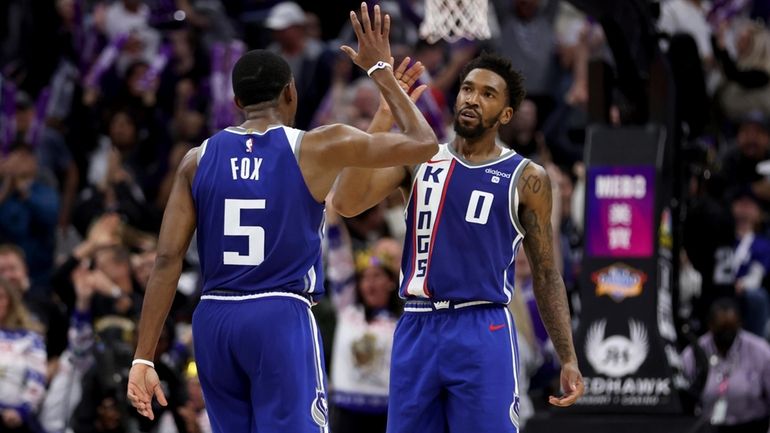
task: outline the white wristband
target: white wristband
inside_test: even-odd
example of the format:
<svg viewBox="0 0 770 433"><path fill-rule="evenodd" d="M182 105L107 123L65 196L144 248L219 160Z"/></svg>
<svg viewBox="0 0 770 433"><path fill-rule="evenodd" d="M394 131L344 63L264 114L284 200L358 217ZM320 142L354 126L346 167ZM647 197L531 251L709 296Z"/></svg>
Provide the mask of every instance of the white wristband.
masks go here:
<svg viewBox="0 0 770 433"><path fill-rule="evenodd" d="M372 73L380 69L385 69L387 68L392 69L392 65L386 62L382 61L378 61L377 63L367 70L367 74L371 77Z"/></svg>
<svg viewBox="0 0 770 433"><path fill-rule="evenodd" d="M147 365L148 366L152 368L155 368L155 366L153 362L148 360L142 359L134 359L132 362L132 366L139 364Z"/></svg>

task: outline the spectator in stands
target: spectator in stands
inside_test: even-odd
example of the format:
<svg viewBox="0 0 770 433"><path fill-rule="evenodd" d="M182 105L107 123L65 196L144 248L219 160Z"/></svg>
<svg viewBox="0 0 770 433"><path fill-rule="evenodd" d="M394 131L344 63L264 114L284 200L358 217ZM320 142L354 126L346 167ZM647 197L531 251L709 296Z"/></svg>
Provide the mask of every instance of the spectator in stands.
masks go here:
<svg viewBox="0 0 770 433"><path fill-rule="evenodd" d="M524 99L510 122L500 129L500 139L513 149L518 153L524 156L542 164L546 158L550 158L543 134L538 128L538 116L537 107L531 99Z"/></svg>
<svg viewBox="0 0 770 433"><path fill-rule="evenodd" d="M20 246L25 252L30 275L34 282L46 283L50 275L53 264L55 229L58 220L59 198L55 190L37 180L38 162L33 150L23 146L15 149L4 160L0 160L0 239L4 238Z"/></svg>
<svg viewBox="0 0 770 433"><path fill-rule="evenodd" d="M328 238L328 272L332 301L337 314L337 325L334 338L331 366L331 399L334 409L332 430L336 433L385 432L387 421L387 408L391 350L396 323L402 310L398 295L398 258L387 253L391 250L389 243L354 254L350 237L341 218L330 208L327 212Z"/></svg>
<svg viewBox="0 0 770 433"><path fill-rule="evenodd" d="M574 209L573 201L583 199L575 196L575 190L578 178L573 170L554 167L549 173L552 177L552 181L558 186L554 189L554 201L559 200L558 209L559 213L554 220L559 232L554 238L554 242L559 242L560 247L557 251L561 252L563 264L562 275L569 295L577 295L577 282L580 265L583 239L582 231L573 215ZM555 195L558 191L559 196Z"/></svg>
<svg viewBox="0 0 770 433"><path fill-rule="evenodd" d="M761 112L766 117L770 116L770 30L760 24L749 22L739 22L732 26L738 29L735 43L736 59L732 58L727 48L726 35L728 24L724 22L713 41L716 57L721 67L725 79L719 97L723 109L729 117L734 119L739 118L754 110Z"/></svg>
<svg viewBox="0 0 770 433"><path fill-rule="evenodd" d="M118 245L97 249L93 255L93 263L94 269L91 273L88 281L97 293L94 298L92 307L95 317L106 315L117 315L132 318L138 318L143 294L140 290L138 284L134 279L132 273L129 252L122 246Z"/></svg>
<svg viewBox="0 0 770 433"><path fill-rule="evenodd" d="M770 424L770 345L764 340L741 329L741 317L737 304L728 298L721 298L711 306L709 318L709 331L698 340L698 345L702 348L709 360L710 367L704 388L700 398L703 415L718 433L766 433ZM692 347L688 347L683 354L684 373L692 380L695 374L695 355Z"/></svg>
<svg viewBox="0 0 770 433"><path fill-rule="evenodd" d="M211 433L211 425L205 407L205 403L199 380L197 376L197 371L194 363L191 363L186 372L186 379L188 399L186 404L178 409L179 413L185 421L185 425L188 433Z"/></svg>
<svg viewBox="0 0 770 433"><path fill-rule="evenodd" d="M59 226L64 229L69 223L69 218L76 195L79 181L79 173L71 152L60 133L52 128L45 124L46 118L37 118L36 108L28 94L19 91L16 96L16 109L15 124L18 143L28 143L35 152L39 163L40 178L59 192L61 199L59 218Z"/></svg>
<svg viewBox="0 0 770 433"><path fill-rule="evenodd" d="M271 10L266 22L266 27L272 30L275 43L271 45L270 49L280 54L290 65L295 81L297 92L300 98L295 122L297 128L307 129L320 103L330 86L335 55L319 41L308 37L305 28L306 20L305 13L296 3L288 1L277 4Z"/></svg>
<svg viewBox="0 0 770 433"><path fill-rule="evenodd" d="M89 268L93 255L97 250L122 244L122 239L125 226L118 214L110 213L98 217L90 225L84 240L73 249L70 255L65 261L55 272L52 279L52 286L55 292L64 304L70 316L74 311L76 300L76 291L74 285L74 271L81 265Z"/></svg>
<svg viewBox="0 0 770 433"><path fill-rule="evenodd" d="M91 156L88 176L89 184L81 193L76 204L72 223L80 233L85 233L92 220L105 212L117 212L125 217L128 223L136 228L157 233L160 221L159 211L148 204L146 197L139 182L141 174L146 174L145 159L136 154L140 153L139 133L135 120L128 111L117 111L112 115L109 127L109 135L100 140L99 146ZM153 187L158 190L156 182Z"/></svg>
<svg viewBox="0 0 770 433"><path fill-rule="evenodd" d="M692 36L696 43L701 60L708 65L712 64L714 57L710 40L712 31L710 26L706 19L706 2L699 0L671 0L662 3L660 16L658 24L661 31L672 36L678 33L686 33Z"/></svg>
<svg viewBox="0 0 770 433"><path fill-rule="evenodd" d="M506 6L502 6L499 15L501 23L501 34L498 43L498 51L507 58L511 59L514 69L519 70L526 79L524 84L528 95L546 95L550 93L556 44L554 32L555 17L558 10L559 1L553 0L508 0Z"/></svg>
<svg viewBox="0 0 770 433"><path fill-rule="evenodd" d="M13 244L0 244L0 278L3 278L21 294L23 303L29 312L32 319L40 325L45 332L46 343L49 362L49 368L55 368L56 359L62 352L66 345L66 335L67 319L65 308L51 292L48 286L33 287L28 273L23 250Z"/></svg>
<svg viewBox="0 0 770 433"><path fill-rule="evenodd" d="M149 26L150 8L143 0L118 0L108 6L105 15L105 28L108 38L114 39L124 35L128 35L128 40L123 48L117 64L118 71L123 72L130 64L139 60L151 61L157 51L160 40L160 35L156 30Z"/></svg>
<svg viewBox="0 0 770 433"><path fill-rule="evenodd" d="M757 171L757 167L760 162L770 159L770 125L768 117L757 111L752 111L741 119L734 145L727 150L721 160L721 174L726 184L727 194L733 194L739 190L750 188L757 197L763 201L763 205L767 206L770 202L770 179L763 176Z"/></svg>
<svg viewBox="0 0 770 433"><path fill-rule="evenodd" d="M731 279L742 308L745 329L759 336L765 335L768 322L770 322L770 296L765 285L770 269L770 239L761 233L762 214L759 204L749 191L744 191L733 198L732 205L732 213L735 224L735 246L732 250L718 266L723 265L726 270L724 278Z"/></svg>
<svg viewBox="0 0 770 433"><path fill-rule="evenodd" d="M38 333L40 329L32 320L22 301L19 291L3 279L0 279L0 369L3 373L0 377L0 431L12 433L31 433L36 431L35 415L44 396L46 377L46 349L42 336Z"/></svg>
<svg viewBox="0 0 770 433"><path fill-rule="evenodd" d="M193 147L187 142L179 142L172 148L168 158L168 169L160 184L157 188L157 194L155 200L155 207L160 210L164 209L170 195L176 173L178 168L187 152Z"/></svg>
<svg viewBox="0 0 770 433"><path fill-rule="evenodd" d="M127 380L127 366L131 363L135 334L135 324L133 320L112 316L96 320L94 324L96 339L93 352L94 362L82 378L82 396L72 416L71 427L74 433L129 432L129 425L133 423L130 417L123 388Z"/></svg>
<svg viewBox="0 0 770 433"><path fill-rule="evenodd" d="M67 348L62 354L59 361L59 366L55 374L51 379L45 398L42 404L39 419L41 425L46 433L65 433L70 424L70 419L82 396L82 382L84 375L94 364L93 347L95 342L91 314L91 302L95 292L93 286L86 281L89 274L88 268L81 264L75 271L73 277L76 297L74 311L71 316L69 327Z"/></svg>

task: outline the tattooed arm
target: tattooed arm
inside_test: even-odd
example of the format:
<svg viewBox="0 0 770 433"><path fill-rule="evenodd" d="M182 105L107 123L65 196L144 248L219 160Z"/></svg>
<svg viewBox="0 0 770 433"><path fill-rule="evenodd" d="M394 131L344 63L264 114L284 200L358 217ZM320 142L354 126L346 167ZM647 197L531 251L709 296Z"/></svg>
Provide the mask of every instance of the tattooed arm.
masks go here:
<svg viewBox="0 0 770 433"><path fill-rule="evenodd" d="M565 394L559 398L551 396L548 401L555 406L570 406L583 394L584 385L579 371L573 342L569 311L564 283L554 260L553 243L553 233L551 225L552 191L550 180L546 172L541 166L530 162L523 172L517 186L520 198L519 219L526 232L523 244L532 269L534 293L541 317L559 357L562 366L561 384Z"/></svg>

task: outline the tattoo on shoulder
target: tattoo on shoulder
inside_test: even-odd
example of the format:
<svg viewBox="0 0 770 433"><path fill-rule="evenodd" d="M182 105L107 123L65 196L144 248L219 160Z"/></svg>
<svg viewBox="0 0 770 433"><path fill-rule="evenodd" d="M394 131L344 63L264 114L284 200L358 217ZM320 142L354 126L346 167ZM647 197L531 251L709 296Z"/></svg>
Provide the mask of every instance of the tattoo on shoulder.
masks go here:
<svg viewBox="0 0 770 433"><path fill-rule="evenodd" d="M525 190L528 189L534 193L539 193L543 185L543 183L539 177L536 173L525 173L522 177L523 187Z"/></svg>

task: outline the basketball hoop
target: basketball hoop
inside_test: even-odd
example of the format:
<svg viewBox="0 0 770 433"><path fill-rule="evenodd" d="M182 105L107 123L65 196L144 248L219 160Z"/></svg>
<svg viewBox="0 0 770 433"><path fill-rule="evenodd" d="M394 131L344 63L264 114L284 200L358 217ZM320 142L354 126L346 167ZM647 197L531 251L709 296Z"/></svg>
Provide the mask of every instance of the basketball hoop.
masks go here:
<svg viewBox="0 0 770 433"><path fill-rule="evenodd" d="M491 34L487 19L488 9L488 0L426 0L425 17L420 27L420 36L432 44L441 39L454 42L462 38L473 39L489 39Z"/></svg>

